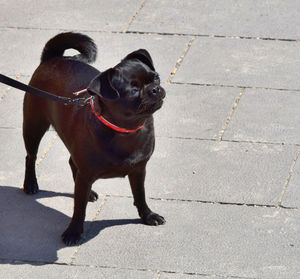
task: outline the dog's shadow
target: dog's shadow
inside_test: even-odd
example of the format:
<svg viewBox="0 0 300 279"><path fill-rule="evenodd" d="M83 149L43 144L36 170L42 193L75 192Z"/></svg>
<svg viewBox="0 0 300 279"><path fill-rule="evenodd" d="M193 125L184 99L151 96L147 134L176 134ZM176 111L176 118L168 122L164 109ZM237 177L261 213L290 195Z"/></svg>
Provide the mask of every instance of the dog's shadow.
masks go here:
<svg viewBox="0 0 300 279"><path fill-rule="evenodd" d="M40 199L61 196L73 198L72 194L59 193L48 191L40 191L38 194L30 196L24 194L23 191L15 187L7 186L0 186L0 262L7 262L19 264L23 262L49 263L58 260L58 251L65 248L61 253L64 259L65 254L72 254L74 248L67 248L61 240L60 236L70 222L71 218L59 211L44 205L39 202ZM99 234L105 228L130 224L138 224L142 222L138 219L114 219L116 220L85 221L85 227L89 233L86 233L82 242L87 242ZM68 253L68 249L73 249Z"/></svg>

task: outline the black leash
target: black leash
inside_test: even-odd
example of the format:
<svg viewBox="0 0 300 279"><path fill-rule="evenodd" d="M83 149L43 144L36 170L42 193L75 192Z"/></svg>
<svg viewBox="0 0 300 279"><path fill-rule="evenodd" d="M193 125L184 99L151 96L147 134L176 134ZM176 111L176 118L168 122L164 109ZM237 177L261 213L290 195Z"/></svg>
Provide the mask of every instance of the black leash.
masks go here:
<svg viewBox="0 0 300 279"><path fill-rule="evenodd" d="M82 106L84 106L90 98L75 98L73 99L68 97L58 96L31 86L27 85L16 80L10 78L4 75L0 74L0 82L13 87L32 94L38 96L45 98L61 103L65 105L71 105L76 104Z"/></svg>

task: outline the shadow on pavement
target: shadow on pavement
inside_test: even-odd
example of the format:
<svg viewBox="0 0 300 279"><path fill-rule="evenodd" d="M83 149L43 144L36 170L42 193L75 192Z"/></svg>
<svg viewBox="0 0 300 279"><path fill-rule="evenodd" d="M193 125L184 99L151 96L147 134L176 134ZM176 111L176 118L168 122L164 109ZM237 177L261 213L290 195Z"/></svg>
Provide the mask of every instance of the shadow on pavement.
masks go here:
<svg viewBox="0 0 300 279"><path fill-rule="evenodd" d="M58 260L58 251L66 247L61 240L60 236L69 224L71 218L58 210L46 206L39 202L40 199L63 197L73 198L73 194L50 192L52 191L41 191L37 194L31 196L25 195L21 189L9 186L0 186L0 258L3 262L20 261L28 262L33 261L41 262L41 264L54 262ZM94 238L105 228L130 224L141 224L140 219L118 219L114 220L85 221L85 236L82 243L84 243ZM68 260L69 260L75 247L71 247L72 251L68 253ZM17 262L14 264L22 264L22 262ZM65 201L58 200L57 203Z"/></svg>

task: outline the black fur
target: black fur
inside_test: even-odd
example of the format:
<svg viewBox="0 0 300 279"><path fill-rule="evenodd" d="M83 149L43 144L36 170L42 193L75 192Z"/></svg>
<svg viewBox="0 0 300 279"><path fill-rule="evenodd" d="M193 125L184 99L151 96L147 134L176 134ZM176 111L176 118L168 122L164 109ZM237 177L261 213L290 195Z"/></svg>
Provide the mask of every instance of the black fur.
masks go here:
<svg viewBox="0 0 300 279"><path fill-rule="evenodd" d="M94 109L111 123L128 130L133 130L138 127L142 127L138 131L126 134L113 130L101 122L94 114L90 107L67 106L26 93L24 98L23 113L23 137L27 153L24 186L24 192L28 194L36 194L39 189L35 171L36 156L40 141L50 125L54 127L70 153L69 163L71 168L75 184L74 209L72 220L62 236L64 243L71 245L77 243L81 238L87 202L96 200L99 196L91 190L92 184L99 178L123 177L128 176L134 199L134 203L143 222L149 225L158 225L166 223L163 217L151 211L146 202L144 184L146 172L146 165L154 150L155 142L153 120L152 114L162 106L166 91L160 86L159 75L155 72L151 56L147 51L141 49L131 53L117 65L101 73L96 69L85 62L94 62L96 55L96 46L90 38L82 34L70 33L62 33L51 39L44 48L40 64L31 78L30 85L37 88L66 97L74 97L73 92L86 88L94 98ZM63 51L68 48L77 49L82 54L72 57L63 57Z"/></svg>
<svg viewBox="0 0 300 279"><path fill-rule="evenodd" d="M83 34L76 33L70 32L61 33L49 40L45 46L42 53L41 58L41 64L55 57L63 56L65 50L72 48L80 52L80 54L70 57L72 60L76 60L87 63L91 63L95 62L97 55L97 47L94 42L91 38Z"/></svg>

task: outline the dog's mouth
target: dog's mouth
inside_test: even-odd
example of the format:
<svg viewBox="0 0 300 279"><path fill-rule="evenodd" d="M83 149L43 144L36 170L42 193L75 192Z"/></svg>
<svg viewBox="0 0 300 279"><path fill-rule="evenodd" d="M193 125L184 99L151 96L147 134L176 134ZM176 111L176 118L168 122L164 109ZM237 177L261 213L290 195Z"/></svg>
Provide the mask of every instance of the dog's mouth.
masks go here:
<svg viewBox="0 0 300 279"><path fill-rule="evenodd" d="M137 111L138 114L152 114L156 111L162 107L163 103L163 99L160 100L154 103L141 103Z"/></svg>

